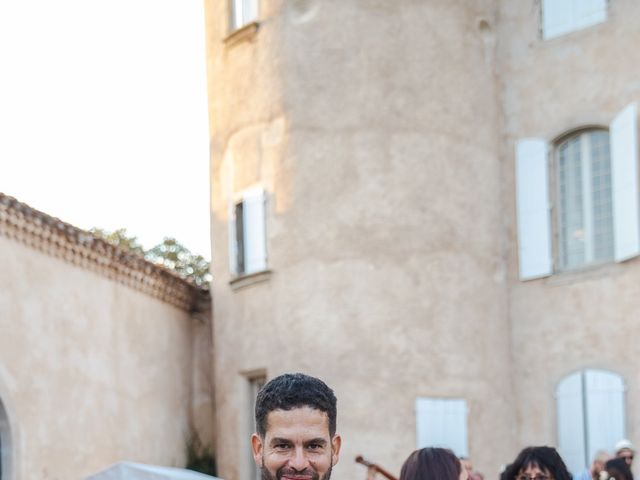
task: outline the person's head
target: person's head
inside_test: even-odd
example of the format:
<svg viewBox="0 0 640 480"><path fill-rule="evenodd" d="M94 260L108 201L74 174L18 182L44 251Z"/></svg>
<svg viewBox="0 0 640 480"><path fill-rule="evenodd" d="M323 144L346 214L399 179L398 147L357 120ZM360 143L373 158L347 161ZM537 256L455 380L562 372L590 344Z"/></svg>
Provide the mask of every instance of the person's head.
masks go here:
<svg viewBox="0 0 640 480"><path fill-rule="evenodd" d="M599 450L595 455L591 467L591 471L592 477L596 478L605 468L605 463L611 458L608 452L604 450Z"/></svg>
<svg viewBox="0 0 640 480"><path fill-rule="evenodd" d="M502 465L500 472L499 479L500 480L509 480L508 477L509 472L511 465L509 464L507 465Z"/></svg>
<svg viewBox="0 0 640 480"><path fill-rule="evenodd" d="M338 462L341 439L336 433L337 402L333 391L319 379L299 373L278 376L266 384L259 392L256 399L255 414L256 430L251 439L254 458L262 473L262 480L287 480L293 478L300 480L330 480L332 467Z"/></svg>
<svg viewBox="0 0 640 480"><path fill-rule="evenodd" d="M607 461L604 466L604 470L607 474L607 480L633 480L633 476L629 465L624 458L620 457L618 458L614 458Z"/></svg>
<svg viewBox="0 0 640 480"><path fill-rule="evenodd" d="M466 469L462 467L460 460L450 450L441 448L424 448L415 451L409 455L402 467L399 480L468 480L468 473Z"/></svg>
<svg viewBox="0 0 640 480"><path fill-rule="evenodd" d="M623 458L629 466L632 464L635 452L635 448L631 442L627 439L621 439L615 446L615 456L619 458Z"/></svg>
<svg viewBox="0 0 640 480"><path fill-rule="evenodd" d="M542 446L528 447L522 450L516 458L513 463L508 466L505 477L508 480L571 480L572 478L564 462L554 447Z"/></svg>

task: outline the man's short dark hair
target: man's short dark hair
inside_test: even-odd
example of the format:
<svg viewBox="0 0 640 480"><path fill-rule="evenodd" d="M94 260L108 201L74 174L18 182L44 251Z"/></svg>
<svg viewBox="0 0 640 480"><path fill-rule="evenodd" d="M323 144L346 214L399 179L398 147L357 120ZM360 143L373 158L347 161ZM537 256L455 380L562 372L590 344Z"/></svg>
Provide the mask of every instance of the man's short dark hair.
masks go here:
<svg viewBox="0 0 640 480"><path fill-rule="evenodd" d="M266 436L268 414L275 410L289 410L302 407L308 407L326 413L328 418L330 437L336 433L337 402L334 392L320 379L300 373L287 373L274 378L261 388L256 398L255 417L257 433L262 437Z"/></svg>

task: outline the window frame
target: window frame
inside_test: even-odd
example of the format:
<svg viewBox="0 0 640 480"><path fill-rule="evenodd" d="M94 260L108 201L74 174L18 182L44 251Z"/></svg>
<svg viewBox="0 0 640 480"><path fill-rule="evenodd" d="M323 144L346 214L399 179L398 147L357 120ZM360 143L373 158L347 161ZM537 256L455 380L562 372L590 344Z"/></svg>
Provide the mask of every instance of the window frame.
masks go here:
<svg viewBox="0 0 640 480"><path fill-rule="evenodd" d="M615 223L615 212L613 206L613 188L610 128L606 126L593 124L579 127L566 132L554 139L550 144L551 148L548 157L548 177L549 192L551 196L551 233L552 237L553 273L573 272L597 267L615 262L615 227L611 231L611 240L613 251L609 258L594 260L594 247L595 229L591 228L590 237L585 239L585 244L591 247L585 249L585 261L578 265L572 266L565 265L563 261L563 245L560 221L561 199L559 179L560 146L575 137L580 137L580 157L581 165L584 166L586 162L591 160L591 143L588 147L588 156L584 158L584 148L587 143L585 139L587 135L593 132L607 132L609 148L609 188L611 192L611 221ZM588 219L583 222L587 224L593 224L593 210L586 207L593 203L593 193L589 187L590 198L585 202L584 195L581 203L583 214L586 210ZM582 176L581 181L583 185L590 184L592 179L591 166L588 167L590 175L588 181Z"/></svg>
<svg viewBox="0 0 640 480"><path fill-rule="evenodd" d="M229 205L228 238L229 271L232 277L232 283L238 280L255 276L268 271L267 236L267 199L266 190L259 184L234 194ZM248 242L249 235L257 233L260 237L252 237L252 241ZM239 211L242 215L241 222L238 216ZM251 224L251 219L258 221Z"/></svg>
<svg viewBox="0 0 640 480"><path fill-rule="evenodd" d="M257 432L255 421L255 406L257 393L267 382L266 370L257 370L245 374L248 405L247 411L249 415L248 421L246 422L248 426L247 438L250 438L253 433ZM247 465L249 476L252 480L261 480L261 471L256 464L253 455L251 444L250 443L248 451L249 455Z"/></svg>
<svg viewBox="0 0 640 480"><path fill-rule="evenodd" d="M0 400L0 480L13 478L12 462L14 457L14 446L12 440L12 436L11 427L7 411L1 399Z"/></svg>

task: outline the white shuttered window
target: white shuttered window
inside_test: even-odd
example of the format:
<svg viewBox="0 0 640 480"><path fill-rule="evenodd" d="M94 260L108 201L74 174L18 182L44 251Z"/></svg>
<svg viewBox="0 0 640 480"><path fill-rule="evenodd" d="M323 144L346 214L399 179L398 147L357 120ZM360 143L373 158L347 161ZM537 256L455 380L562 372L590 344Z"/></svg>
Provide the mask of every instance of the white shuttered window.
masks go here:
<svg viewBox="0 0 640 480"><path fill-rule="evenodd" d="M571 472L579 472L589 465L598 450L613 451L615 443L620 439L625 437L625 422L624 381L620 375L602 370L589 369L571 374L560 382L556 391L558 436L559 451Z"/></svg>
<svg viewBox="0 0 640 480"><path fill-rule="evenodd" d="M558 270L572 269L613 260L622 261L640 255L640 219L638 179L637 105L631 104L618 114L610 125L609 131L603 130L583 131L564 139L554 147L553 166L555 188L553 197L549 196L548 148L543 139L524 139L516 142L516 182L519 268L521 280L527 280L552 274L554 253ZM552 250L550 205L554 205L557 244Z"/></svg>
<svg viewBox="0 0 640 480"><path fill-rule="evenodd" d="M417 448L432 447L442 447L451 449L458 456L468 456L467 421L467 407L465 399L439 398L417 398L416 403L417 429Z"/></svg>
<svg viewBox="0 0 640 480"><path fill-rule="evenodd" d="M543 0L541 13L543 38L548 39L595 25L606 21L607 17L607 0Z"/></svg>
<svg viewBox="0 0 640 480"><path fill-rule="evenodd" d="M265 223L265 193L262 187L254 187L243 192L239 201L234 202L230 205L229 224L229 260L231 274L239 276L267 270L266 234Z"/></svg>
<svg viewBox="0 0 640 480"><path fill-rule="evenodd" d="M240 29L241 27L257 20L258 16L258 0L232 0L232 30Z"/></svg>

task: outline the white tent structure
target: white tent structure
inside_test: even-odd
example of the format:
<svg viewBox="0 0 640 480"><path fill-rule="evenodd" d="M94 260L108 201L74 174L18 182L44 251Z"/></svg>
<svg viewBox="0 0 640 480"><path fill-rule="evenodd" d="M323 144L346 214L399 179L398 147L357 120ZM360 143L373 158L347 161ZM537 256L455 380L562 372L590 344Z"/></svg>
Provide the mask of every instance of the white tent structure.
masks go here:
<svg viewBox="0 0 640 480"><path fill-rule="evenodd" d="M215 477L184 469L158 466L129 462L119 462L98 473L86 478L86 480L222 480Z"/></svg>

